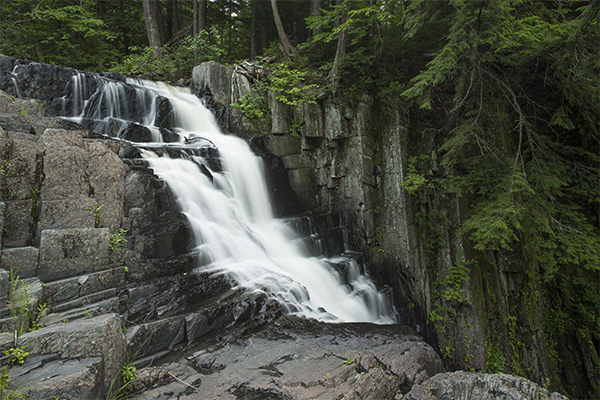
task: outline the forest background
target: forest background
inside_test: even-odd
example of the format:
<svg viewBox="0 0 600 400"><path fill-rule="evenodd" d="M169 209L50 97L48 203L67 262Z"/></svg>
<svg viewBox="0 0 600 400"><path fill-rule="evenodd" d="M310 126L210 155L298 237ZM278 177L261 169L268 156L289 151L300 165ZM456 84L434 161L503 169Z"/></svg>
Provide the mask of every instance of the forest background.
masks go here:
<svg viewBox="0 0 600 400"><path fill-rule="evenodd" d="M0 54L97 72L109 71L175 82L189 79L193 67L206 59L228 64L250 59L269 66L273 73L262 84L283 94L289 102L313 101L319 92L338 93L358 98L363 94L373 95L384 114L394 108L409 109L430 144L428 150L414 149L402 187L416 197L431 189L468 199L471 212L460 228L473 245L469 265L488 262L494 251L519 251L536 282L536 289L543 302L544 330L555 375L550 383L560 390L567 384L560 364L567 355L560 347L561 338L568 337L589 343L597 352L600 347L599 226L600 217L599 152L600 108L599 1L453 0L324 0L296 1L268 0L13 0L0 2ZM503 362L487 369L527 375L521 365ZM262 104L238 104L250 119L263 117ZM422 226L431 246L435 247L435 228ZM599 382L591 382L591 393L599 394ZM597 353L595 359L596 378L600 375Z"/></svg>

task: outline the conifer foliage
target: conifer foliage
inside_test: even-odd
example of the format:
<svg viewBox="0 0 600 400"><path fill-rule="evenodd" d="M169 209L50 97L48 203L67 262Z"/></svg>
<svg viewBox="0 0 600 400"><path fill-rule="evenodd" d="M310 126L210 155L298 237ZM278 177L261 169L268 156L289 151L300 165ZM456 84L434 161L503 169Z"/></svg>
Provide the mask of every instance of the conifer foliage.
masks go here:
<svg viewBox="0 0 600 400"><path fill-rule="evenodd" d="M500 1L458 1L438 2L412 1L404 17L407 39L417 35L421 26L434 21L447 25L445 41L424 69L414 78L402 95L426 110L444 109L448 117L436 132L442 168L449 172L438 179L437 184L445 190L472 198L472 213L462 226L477 251L511 250L516 246L523 250L527 263L541 278L547 313L559 311L568 318L566 331L589 343L600 340L600 297L598 289L598 276L600 271L599 204L599 137L600 84L598 2L569 1L535 2L516 0ZM558 331L546 323L549 347L556 340L551 334Z"/></svg>

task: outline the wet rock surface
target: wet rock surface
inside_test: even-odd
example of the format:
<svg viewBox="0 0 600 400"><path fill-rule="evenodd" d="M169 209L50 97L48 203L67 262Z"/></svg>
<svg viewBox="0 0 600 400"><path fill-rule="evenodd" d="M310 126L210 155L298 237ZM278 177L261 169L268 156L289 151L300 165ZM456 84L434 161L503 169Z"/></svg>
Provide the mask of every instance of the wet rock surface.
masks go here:
<svg viewBox="0 0 600 400"><path fill-rule="evenodd" d="M170 362L147 368L131 388L141 392L134 398L141 399L335 399L339 398L362 399L392 399L409 390L413 386L444 370L440 357L409 328L401 325L383 326L368 324L328 324L291 316L285 316L265 325L246 325L246 329L224 330L205 338L198 346L182 349L181 356Z"/></svg>

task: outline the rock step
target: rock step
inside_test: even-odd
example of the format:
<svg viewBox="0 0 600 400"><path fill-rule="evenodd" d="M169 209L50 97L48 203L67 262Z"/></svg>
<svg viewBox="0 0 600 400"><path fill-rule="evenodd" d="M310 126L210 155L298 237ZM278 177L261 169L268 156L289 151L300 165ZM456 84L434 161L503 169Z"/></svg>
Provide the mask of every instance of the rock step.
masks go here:
<svg viewBox="0 0 600 400"><path fill-rule="evenodd" d="M105 314L118 312L119 308L119 301L118 297L107 297L109 298L88 304L78 304L82 307L70 308L65 310L57 309L52 309L51 313L44 316L39 320L39 324L46 327L58 324L70 322L83 319L93 318ZM115 293L113 292L107 291L107 295ZM75 305L75 303L70 303L70 305Z"/></svg>
<svg viewBox="0 0 600 400"><path fill-rule="evenodd" d="M106 290L90 294L86 296L79 297L73 300L66 302L54 305L50 304L50 309L52 313L58 313L65 312L71 310L77 309L84 308L106 300L119 297L119 290L115 288L111 288Z"/></svg>
<svg viewBox="0 0 600 400"><path fill-rule="evenodd" d="M14 283L8 281L8 274L3 274L7 277L6 282L7 286L15 284L16 286L14 297L14 301L18 303L14 309L14 315L13 310L14 304L11 304L12 299L9 298L8 287L6 288L6 294L0 299L0 332L15 331L15 323L21 326L25 332L27 331L31 321L32 316L37 307L40 302L43 288L42 283L38 278L32 278L19 280Z"/></svg>
<svg viewBox="0 0 600 400"><path fill-rule="evenodd" d="M121 311L124 318L130 323L138 324L185 314L200 309L213 302L218 301L229 292L233 285L225 276L211 276L206 273L190 273L182 275L157 279L141 283L133 283L128 285L126 289L121 292L120 296L122 307Z"/></svg>
<svg viewBox="0 0 600 400"><path fill-rule="evenodd" d="M241 293L237 291L233 291L207 306L192 312L127 327L126 335L129 354L142 359L136 364L143 367L161 356L161 352L172 349L177 345L184 343L189 344L213 332L252 321L260 323L270 322L283 314L278 303L262 294L250 293Z"/></svg>
<svg viewBox="0 0 600 400"><path fill-rule="evenodd" d="M122 366L126 358L126 347L120 318L114 314L107 314L91 318L57 324L23 334L19 339L19 346L26 346L29 355L22 364L17 364L10 369L10 390L19 387L27 389L27 399L44 399L58 398L66 400L91 399L105 399L112 383L117 380ZM0 334L0 350L7 350L13 346L13 334Z"/></svg>
<svg viewBox="0 0 600 400"><path fill-rule="evenodd" d="M347 231L342 224L340 213L324 213L320 214L294 217L284 219L283 222L292 229L294 238L293 241L300 247L306 256L313 257L331 257L343 253L347 250L347 244L348 240Z"/></svg>
<svg viewBox="0 0 600 400"><path fill-rule="evenodd" d="M8 135L17 133L30 135L37 140L37 136L39 136L48 128L77 129L81 129L80 125L74 122L55 117L39 116L29 110L23 109L22 113L0 113L0 126Z"/></svg>
<svg viewBox="0 0 600 400"><path fill-rule="evenodd" d="M52 118L44 117L34 117L24 114L10 114L0 113L0 127L2 127L7 134L14 133L22 133L34 135L41 135L46 128L50 119Z"/></svg>
<svg viewBox="0 0 600 400"><path fill-rule="evenodd" d="M332 257L336 255L344 253L347 249L347 232L345 228L341 227L336 227L324 232L312 234L308 236L300 237L292 240L301 250L303 254L308 257Z"/></svg>
<svg viewBox="0 0 600 400"><path fill-rule="evenodd" d="M299 237L304 237L337 228L342 226L341 215L338 213L332 212L334 213L325 213L313 215L307 215L287 218L283 219L284 223L292 228L297 233Z"/></svg>
<svg viewBox="0 0 600 400"><path fill-rule="evenodd" d="M42 296L48 303L58 305L63 303L67 304L79 298L116 288L123 287L126 285L124 267L120 266L101 271L55 281L45 284Z"/></svg>

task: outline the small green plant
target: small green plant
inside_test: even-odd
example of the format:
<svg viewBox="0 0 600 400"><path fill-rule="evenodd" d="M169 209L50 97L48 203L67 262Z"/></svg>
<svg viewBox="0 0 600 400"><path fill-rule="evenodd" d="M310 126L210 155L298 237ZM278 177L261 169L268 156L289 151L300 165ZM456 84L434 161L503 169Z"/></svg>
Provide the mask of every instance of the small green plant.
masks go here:
<svg viewBox="0 0 600 400"><path fill-rule="evenodd" d="M26 110L22 104L20 107L20 109L17 113L17 115L28 115Z"/></svg>
<svg viewBox="0 0 600 400"><path fill-rule="evenodd" d="M444 358L452 358L452 354L455 350L455 348L450 345L447 345L444 350L444 352L442 356Z"/></svg>
<svg viewBox="0 0 600 400"><path fill-rule="evenodd" d="M6 159L0 166L0 175L5 175L3 176L10 175L11 171L11 163L9 159Z"/></svg>
<svg viewBox="0 0 600 400"><path fill-rule="evenodd" d="M9 375L10 365L6 365L0 369L0 400L23 400L27 398L27 394L18 391L24 383L24 381L15 388L10 389L9 384L10 380Z"/></svg>
<svg viewBox="0 0 600 400"><path fill-rule="evenodd" d="M30 189L29 198L35 201L38 201L39 199L40 190L37 187L33 186L34 187L30 187Z"/></svg>
<svg viewBox="0 0 600 400"><path fill-rule="evenodd" d="M27 345L21 347L11 348L3 352L8 358L8 365L13 366L11 365L18 364L23 364L25 359L29 354L25 349Z"/></svg>
<svg viewBox="0 0 600 400"><path fill-rule="evenodd" d="M91 211L94 217L94 228L98 228L101 220L101 218L104 213L105 212L101 210L104 206L105 205L101 205L99 206L95 205L93 209L92 208L88 208L89 211Z"/></svg>
<svg viewBox="0 0 600 400"><path fill-rule="evenodd" d="M127 232L128 231L122 228L121 228L116 231L110 236L109 249L111 251L116 251L122 249L126 247L127 241L124 236Z"/></svg>
<svg viewBox="0 0 600 400"><path fill-rule="evenodd" d="M517 320L514 315L508 315L504 320L507 327L510 341L509 342L511 350L511 359L510 361L511 373L517 375L521 376L525 376L525 371L520 361L519 350L524 348L524 344L520 341L519 336L517 331L518 327Z"/></svg>
<svg viewBox="0 0 600 400"><path fill-rule="evenodd" d="M1 399L4 399L5 393L8 389L8 385L10 381L8 371L9 373L9 369L8 366L3 366L0 370L0 391Z"/></svg>
<svg viewBox="0 0 600 400"><path fill-rule="evenodd" d="M442 292L446 300L455 300L459 302L468 302L468 298L464 295L464 291L461 287L462 283L469 280L470 269L469 265L475 263L474 259L467 262L459 262L451 267L451 273L447 276L445 278L444 282L447 288Z"/></svg>
<svg viewBox="0 0 600 400"><path fill-rule="evenodd" d="M348 360L347 358L344 362L344 365L351 365L357 362L349 355Z"/></svg>
<svg viewBox="0 0 600 400"><path fill-rule="evenodd" d="M123 379L123 383L127 384L132 381L137 377L136 367L132 366L133 365L126 364L121 368L121 372Z"/></svg>
<svg viewBox="0 0 600 400"><path fill-rule="evenodd" d="M492 342L492 340L487 344L486 355L486 372L494 374L502 373L506 371L505 362L506 361L500 348L495 342L500 342L500 337L496 337Z"/></svg>
<svg viewBox="0 0 600 400"><path fill-rule="evenodd" d="M290 132L291 136L298 137L300 137L302 132L302 120L297 116L295 116L292 121L290 128Z"/></svg>
<svg viewBox="0 0 600 400"><path fill-rule="evenodd" d="M30 302L27 285L21 284L19 277L11 267L10 274L10 283L8 296L8 300L10 307L10 315L13 325L16 338L20 337L25 331L29 321L29 317L31 314L29 308L29 302Z"/></svg>
<svg viewBox="0 0 600 400"><path fill-rule="evenodd" d="M44 301L39 304L35 312L35 315L31 315L31 318L32 322L31 327L28 331L33 331L38 330L42 327L39 322L43 314L47 309L47 303Z"/></svg>
<svg viewBox="0 0 600 400"><path fill-rule="evenodd" d="M296 106L301 101L311 104L316 104L316 98L320 89L318 85L314 84L307 84L306 80L310 77L308 72L295 69L286 63L281 63L267 78L266 89L275 93L276 99L287 105Z"/></svg>
<svg viewBox="0 0 600 400"><path fill-rule="evenodd" d="M235 103L232 103L231 106L235 109L239 110L245 118L249 120L256 119L263 119L265 115L265 111L263 110L263 106L260 98L257 95L256 97L249 93L247 93Z"/></svg>
<svg viewBox="0 0 600 400"><path fill-rule="evenodd" d="M135 359L135 355L133 358L128 352L127 358L124 364L121 368L120 372L120 376L116 376L112 381L109 388L106 400L116 400L125 399L131 397L131 395L128 391L128 387L131 383L138 375L137 368L131 365L131 362ZM119 381L123 382L122 386L115 388L115 384ZM126 329L123 324L124 331Z"/></svg>
<svg viewBox="0 0 600 400"><path fill-rule="evenodd" d="M423 155L417 155L409 158L409 164L407 169L407 173L404 178L403 182L399 182L399 186L403 187L410 195L415 195L423 185L428 184L428 187L432 187L432 185L429 181L424 175L417 173L418 166L424 162L429 160L429 156Z"/></svg>
<svg viewBox="0 0 600 400"><path fill-rule="evenodd" d="M444 308L441 303L437 303L436 307L434 309L430 311L429 316L429 321L433 323L438 322L438 321L443 322L444 318L441 314L443 313L444 309Z"/></svg>

